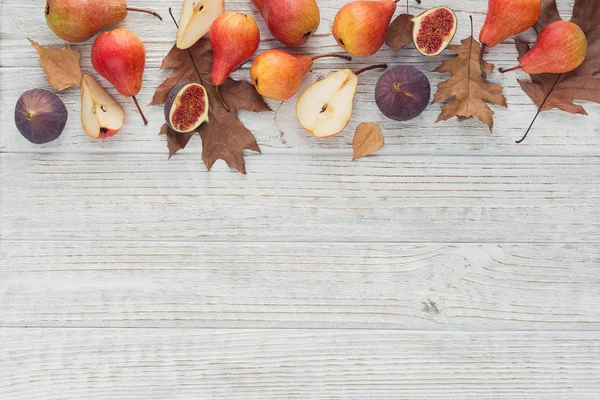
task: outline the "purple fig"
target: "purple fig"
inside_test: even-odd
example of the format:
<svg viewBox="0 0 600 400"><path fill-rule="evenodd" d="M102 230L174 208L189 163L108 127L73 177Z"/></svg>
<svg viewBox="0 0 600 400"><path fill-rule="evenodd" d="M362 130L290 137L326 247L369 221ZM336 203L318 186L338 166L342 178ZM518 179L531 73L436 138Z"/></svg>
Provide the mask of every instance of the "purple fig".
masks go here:
<svg viewBox="0 0 600 400"><path fill-rule="evenodd" d="M50 142L58 138L61 134L67 122L68 114L66 107L60 98L55 94L47 90L41 89L34 89L24 92L17 102L15 109L15 124L20 133L29 141L35 144L42 144Z"/></svg>
<svg viewBox="0 0 600 400"><path fill-rule="evenodd" d="M426 75L416 68L409 66L400 66L392 69L383 74L377 83L375 96L377 105L384 115L391 119L402 121L410 120L419 116L426 108L429 102L431 91L430 83Z"/></svg>
<svg viewBox="0 0 600 400"><path fill-rule="evenodd" d="M208 120L209 99L206 90L201 84L190 82L185 82L175 86L170 92L164 107L165 117L166 121L170 128L180 133L188 133L197 129L200 125Z"/></svg>

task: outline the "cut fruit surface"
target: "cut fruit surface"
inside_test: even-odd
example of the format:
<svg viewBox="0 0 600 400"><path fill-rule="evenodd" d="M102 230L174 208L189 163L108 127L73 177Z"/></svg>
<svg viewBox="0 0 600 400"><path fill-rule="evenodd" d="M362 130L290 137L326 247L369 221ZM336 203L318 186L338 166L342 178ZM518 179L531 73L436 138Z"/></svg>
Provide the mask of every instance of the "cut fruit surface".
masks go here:
<svg viewBox="0 0 600 400"><path fill-rule="evenodd" d="M456 32L457 24L457 20L456 16L452 10L446 7L437 7L428 10L413 19L414 26L413 31L413 39L415 46L420 53L427 56L434 56L440 54L450 43Z"/></svg>
<svg viewBox="0 0 600 400"><path fill-rule="evenodd" d="M180 16L176 44L179 49L186 49L192 46L209 31L212 24L220 15L224 13L224 0L185 0L183 6Z"/></svg>
<svg viewBox="0 0 600 400"><path fill-rule="evenodd" d="M316 137L323 138L334 136L344 129L350 120L352 113L354 96L358 85L358 77L350 69L346 69L333 73L324 79L313 84L299 97L297 104L297 116L300 122L305 129Z"/></svg>
<svg viewBox="0 0 600 400"><path fill-rule="evenodd" d="M114 136L122 127L125 122L125 115L123 110L119 104L109 95L91 75L84 74L81 83L81 100L82 104L81 115L82 125L86 134L90 137L95 138L106 138Z"/></svg>
<svg viewBox="0 0 600 400"><path fill-rule="evenodd" d="M182 133L186 133L191 132L198 128L202 123L208 121L208 114L209 102L207 93L205 89L202 85L191 82L187 82L178 85L173 88L170 93L165 104L165 117L168 125L177 132Z"/></svg>

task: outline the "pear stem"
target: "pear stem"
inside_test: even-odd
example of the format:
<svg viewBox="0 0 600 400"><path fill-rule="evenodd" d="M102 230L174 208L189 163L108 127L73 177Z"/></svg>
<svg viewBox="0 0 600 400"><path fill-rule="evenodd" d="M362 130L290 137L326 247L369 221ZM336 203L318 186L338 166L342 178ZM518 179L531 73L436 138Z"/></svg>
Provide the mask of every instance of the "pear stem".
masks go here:
<svg viewBox="0 0 600 400"><path fill-rule="evenodd" d="M230 112L230 108L228 106L225 102L220 93L219 86L217 86L215 87L217 96L224 108L228 113Z"/></svg>
<svg viewBox="0 0 600 400"><path fill-rule="evenodd" d="M141 116L144 123L144 125L148 125L148 122L140 106L136 97L134 96L132 96L134 102L136 106L138 111Z"/></svg>
<svg viewBox="0 0 600 400"><path fill-rule="evenodd" d="M353 73L358 76L361 73L375 69L385 69L388 67L387 64L379 64L375 65L372 65L361 69Z"/></svg>
<svg viewBox="0 0 600 400"><path fill-rule="evenodd" d="M498 69L500 73L504 73L514 71L522 68L521 67L520 65L516 66L511 68L505 69L501 67Z"/></svg>
<svg viewBox="0 0 600 400"><path fill-rule="evenodd" d="M318 59L329 57L335 57L347 60L347 61L351 61L353 59L349 56L343 55L335 53L327 53L329 54L324 54L316 56L313 56L312 59L314 61Z"/></svg>
<svg viewBox="0 0 600 400"><path fill-rule="evenodd" d="M485 50L487 46L486 45L482 43L479 57L479 61L481 72L481 76L485 79L487 78L487 74L484 69L484 56Z"/></svg>
<svg viewBox="0 0 600 400"><path fill-rule="evenodd" d="M127 9L128 11L139 12L150 14L156 17L160 20L162 21L163 20L161 16L157 13L151 10L138 8L132 7L127 7Z"/></svg>

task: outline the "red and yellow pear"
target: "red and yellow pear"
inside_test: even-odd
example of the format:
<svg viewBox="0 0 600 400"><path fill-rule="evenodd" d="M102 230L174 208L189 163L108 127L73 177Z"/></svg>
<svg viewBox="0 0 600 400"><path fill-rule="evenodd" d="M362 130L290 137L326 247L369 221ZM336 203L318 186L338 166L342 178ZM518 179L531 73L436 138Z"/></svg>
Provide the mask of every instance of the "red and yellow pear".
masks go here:
<svg viewBox="0 0 600 400"><path fill-rule="evenodd" d="M134 11L148 13L162 19L158 14L150 10L128 7L126 0L47 0L45 8L45 16L47 24L56 35L64 40L71 42L83 42L89 39L103 28L116 24L124 20L127 16L129 11Z"/></svg>
<svg viewBox="0 0 600 400"><path fill-rule="evenodd" d="M117 90L121 94L126 97L132 97L145 124L147 125L147 121L143 113L135 96L140 92L144 73L146 56L145 47L142 41L130 30L123 28L118 28L109 32L105 32L98 36L93 45L91 55L92 63L97 72L111 83Z"/></svg>
<svg viewBox="0 0 600 400"><path fill-rule="evenodd" d="M125 122L125 115L123 110L119 104L100 85L92 76L84 73L81 83L81 121L85 132L89 137L102 139L114 136L121 129Z"/></svg>
<svg viewBox="0 0 600 400"><path fill-rule="evenodd" d="M327 54L316 56L290 54L283 50L275 49L265 51L254 59L250 72L251 80L257 90L262 96L279 101L284 101L294 96L300 88L302 82L313 66L313 61L321 58L330 57L336 57L350 60L350 57L336 54Z"/></svg>
<svg viewBox="0 0 600 400"><path fill-rule="evenodd" d="M181 10L177 33L176 44L179 49L186 49L192 46L209 31L212 24L218 17L224 13L224 0L184 0L183 8Z"/></svg>
<svg viewBox="0 0 600 400"><path fill-rule="evenodd" d="M333 23L333 35L340 46L351 54L359 56L369 56L375 54L382 46L385 41L387 30L396 8L396 2L392 0L358 0L344 5L338 12Z"/></svg>
<svg viewBox="0 0 600 400"><path fill-rule="evenodd" d="M285 44L291 46L300 46L307 42L310 37L315 33L320 24L320 10L316 0L251 0L259 10L272 34L276 39Z"/></svg>
<svg viewBox="0 0 600 400"><path fill-rule="evenodd" d="M520 65L509 69L499 69L502 73L514 70L520 69L529 74L556 73L554 74L571 72L579 67L584 61L587 55L588 45L587 40L583 31L577 24L566 21L557 21L546 26L541 32L534 46L520 60Z"/></svg>
<svg viewBox="0 0 600 400"><path fill-rule="evenodd" d="M480 32L479 39L481 44L480 63L483 63L483 57L486 47L492 47L517 34L525 31L534 26L540 16L542 0L488 0L488 8L486 18L483 26ZM485 74L482 67L482 74Z"/></svg>
<svg viewBox="0 0 600 400"><path fill-rule="evenodd" d="M238 12L226 12L216 19L212 25L210 31L210 40L213 52L212 82L217 88L217 94L219 94L219 86L224 83L231 73L249 59L251 58L258 48L260 41L260 34L258 26L252 17ZM226 110L229 110L227 105L221 100Z"/></svg>

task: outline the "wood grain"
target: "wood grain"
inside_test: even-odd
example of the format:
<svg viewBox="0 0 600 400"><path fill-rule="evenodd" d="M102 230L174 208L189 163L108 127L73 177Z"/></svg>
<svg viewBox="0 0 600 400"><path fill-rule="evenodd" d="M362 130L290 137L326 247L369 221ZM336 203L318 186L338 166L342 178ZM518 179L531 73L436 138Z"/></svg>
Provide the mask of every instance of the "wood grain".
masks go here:
<svg viewBox="0 0 600 400"><path fill-rule="evenodd" d="M0 258L12 261L0 268L2 314L0 320L1 326L118 327L322 328L382 328L434 330L598 330L600 326L600 272L597 267L600 260L600 246L596 245L399 244L287 243L198 243L175 242L164 245L159 242L8 242L0 243Z"/></svg>
<svg viewBox="0 0 600 400"><path fill-rule="evenodd" d="M600 389L600 339L596 332L521 332L501 333L352 330L234 330L157 329L0 329L0 389L0 397L12 400L81 398L90 399L327 399L386 399L543 400L562 399L595 400Z"/></svg>
<svg viewBox="0 0 600 400"><path fill-rule="evenodd" d="M221 161L210 175L195 155L185 155L168 161L160 155L86 155L61 153L50 156L41 154L0 154L0 178L5 188L0 194L0 239L89 240L136 239L236 241L312 241L473 242L596 242L600 231L600 217L597 211L600 158L488 157L462 159L450 157L375 157L352 163L349 156L247 156L249 176L233 173Z"/></svg>

